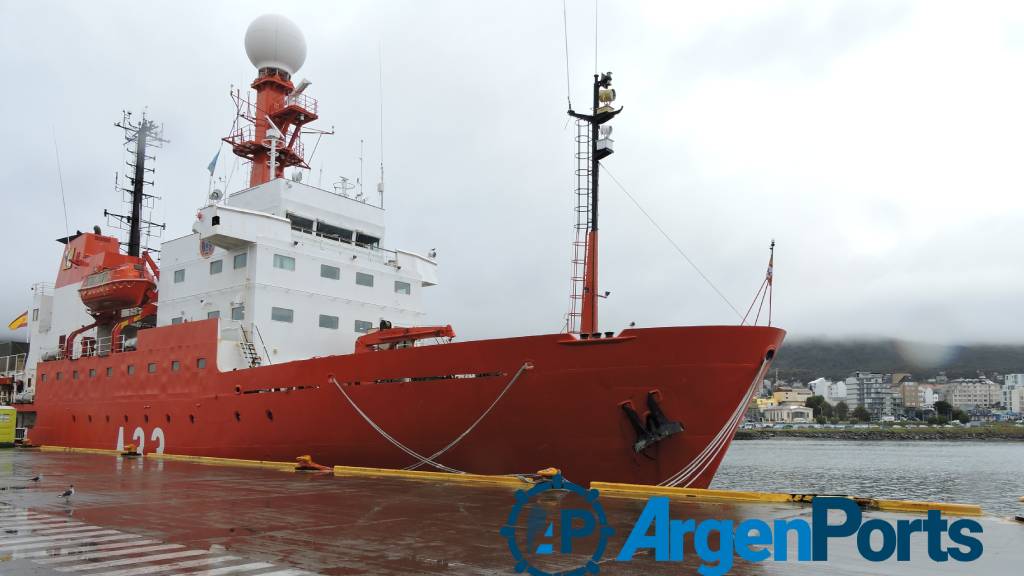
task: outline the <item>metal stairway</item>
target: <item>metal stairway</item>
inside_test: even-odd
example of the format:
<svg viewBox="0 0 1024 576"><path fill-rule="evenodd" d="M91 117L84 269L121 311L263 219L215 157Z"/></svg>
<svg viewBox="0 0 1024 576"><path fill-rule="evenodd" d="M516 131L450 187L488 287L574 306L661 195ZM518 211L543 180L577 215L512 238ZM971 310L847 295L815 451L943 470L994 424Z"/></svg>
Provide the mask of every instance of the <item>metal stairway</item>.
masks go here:
<svg viewBox="0 0 1024 576"><path fill-rule="evenodd" d="M587 238L592 223L591 198L591 124L585 120L577 119L575 187L576 204L575 209L575 234L572 250L572 268L570 306L567 316L567 333L579 333L583 307L583 296L586 264Z"/></svg>

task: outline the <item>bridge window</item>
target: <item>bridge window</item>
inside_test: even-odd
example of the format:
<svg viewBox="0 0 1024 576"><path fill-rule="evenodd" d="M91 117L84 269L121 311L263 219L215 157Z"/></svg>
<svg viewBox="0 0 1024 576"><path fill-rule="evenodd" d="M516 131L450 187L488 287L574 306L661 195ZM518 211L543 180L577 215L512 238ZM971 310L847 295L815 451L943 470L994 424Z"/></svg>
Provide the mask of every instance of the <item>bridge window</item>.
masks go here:
<svg viewBox="0 0 1024 576"><path fill-rule="evenodd" d="M271 312L271 319L275 321L286 322L290 323L293 322L294 311L290 309L281 308L277 307L272 307Z"/></svg>
<svg viewBox="0 0 1024 576"><path fill-rule="evenodd" d="M320 273L321 277L336 280L340 279L340 268L333 266L322 264L320 269Z"/></svg>
<svg viewBox="0 0 1024 576"><path fill-rule="evenodd" d="M380 240L379 238L364 234L360 233L356 233L356 243L360 245L369 246L377 246Z"/></svg>
<svg viewBox="0 0 1024 576"><path fill-rule="evenodd" d="M273 259L273 267L285 270L294 271L295 269L295 258L278 254L274 254Z"/></svg>
<svg viewBox="0 0 1024 576"><path fill-rule="evenodd" d="M185 278L185 269L174 270L173 279L174 283L179 283L184 282Z"/></svg>
<svg viewBox="0 0 1024 576"><path fill-rule="evenodd" d="M353 232L350 230L329 224L318 220L316 224L317 233L321 236L336 240L343 241L348 243L352 243Z"/></svg>
<svg viewBox="0 0 1024 576"><path fill-rule="evenodd" d="M231 312L231 319L238 321L244 320L244 306L235 306L237 307L232 307Z"/></svg>
<svg viewBox="0 0 1024 576"><path fill-rule="evenodd" d="M218 310L212 310L214 311L209 311L207 314L207 318L210 319L216 318L220 318L220 311Z"/></svg>
<svg viewBox="0 0 1024 576"><path fill-rule="evenodd" d="M399 281L394 281L394 289L395 293L403 294L407 295L411 294L411 284L407 282Z"/></svg>
<svg viewBox="0 0 1024 576"><path fill-rule="evenodd" d="M356 284L369 287L373 287L374 283L374 279L373 275L361 272L356 272Z"/></svg>
<svg viewBox="0 0 1024 576"><path fill-rule="evenodd" d="M339 318L335 316L321 314L319 317L319 326L322 328L334 329L338 329L339 325Z"/></svg>
<svg viewBox="0 0 1024 576"><path fill-rule="evenodd" d="M354 325L355 332L362 333L366 333L373 328L373 323L368 321L359 320L355 320L355 327Z"/></svg>
<svg viewBox="0 0 1024 576"><path fill-rule="evenodd" d="M247 253L243 253L237 254L233 257L233 265L234 269L238 269L245 268L247 264Z"/></svg>
<svg viewBox="0 0 1024 576"><path fill-rule="evenodd" d="M223 268L223 261L219 259L210 262L210 274L212 275L221 273Z"/></svg>
<svg viewBox="0 0 1024 576"><path fill-rule="evenodd" d="M291 223L292 228L307 233L312 233L314 225L314 221L311 219L302 217L289 212L285 215Z"/></svg>

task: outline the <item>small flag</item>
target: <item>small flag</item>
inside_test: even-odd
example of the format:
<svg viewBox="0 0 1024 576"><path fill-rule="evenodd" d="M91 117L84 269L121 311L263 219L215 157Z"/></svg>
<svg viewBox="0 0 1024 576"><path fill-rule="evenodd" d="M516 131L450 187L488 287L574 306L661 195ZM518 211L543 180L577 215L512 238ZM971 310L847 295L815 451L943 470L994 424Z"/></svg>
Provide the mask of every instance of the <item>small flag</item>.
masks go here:
<svg viewBox="0 0 1024 576"><path fill-rule="evenodd" d="M15 330L23 327L27 325L28 321L28 312L26 311L9 323L8 328L10 330Z"/></svg>
<svg viewBox="0 0 1024 576"><path fill-rule="evenodd" d="M219 156L220 148L211 161L208 166L208 170L211 177L213 176Z"/></svg>
<svg viewBox="0 0 1024 576"><path fill-rule="evenodd" d="M772 284L773 276L773 255L771 255L766 274L766 279L769 286L773 285Z"/></svg>

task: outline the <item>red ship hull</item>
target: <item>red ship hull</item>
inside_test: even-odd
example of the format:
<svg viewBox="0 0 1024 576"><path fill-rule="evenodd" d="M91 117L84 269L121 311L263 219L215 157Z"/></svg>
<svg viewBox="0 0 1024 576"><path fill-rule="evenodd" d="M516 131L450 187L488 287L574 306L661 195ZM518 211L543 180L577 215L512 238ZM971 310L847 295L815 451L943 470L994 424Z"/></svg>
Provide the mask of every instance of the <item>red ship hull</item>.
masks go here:
<svg viewBox="0 0 1024 576"><path fill-rule="evenodd" d="M466 342L318 358L227 372L216 370L218 322L210 320L140 331L138 350L104 356L39 363L35 406L39 415L30 437L35 444L114 449L120 438L149 452L286 461L307 453L321 464L405 468L417 462L374 429L330 380L332 374L354 403L387 434L419 454L431 455L451 443L487 413L474 428L436 461L452 468L480 474L531 473L550 466L560 467L567 478L580 483L595 480L654 484L670 481L693 487L707 487L785 331L763 327L689 327L630 329L611 339L580 340L561 334ZM658 389L664 414L686 428L638 453L632 449L637 436L620 405L630 400L642 416L647 393ZM508 385L523 365L532 366Z"/></svg>

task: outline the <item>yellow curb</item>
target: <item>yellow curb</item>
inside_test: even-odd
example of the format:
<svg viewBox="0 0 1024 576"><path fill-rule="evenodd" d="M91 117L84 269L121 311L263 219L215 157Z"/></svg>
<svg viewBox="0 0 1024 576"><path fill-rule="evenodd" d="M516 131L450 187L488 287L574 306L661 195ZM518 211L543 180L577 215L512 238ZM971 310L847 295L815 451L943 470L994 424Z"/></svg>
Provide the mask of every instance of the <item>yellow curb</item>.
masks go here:
<svg viewBox="0 0 1024 576"><path fill-rule="evenodd" d="M290 462L251 460L216 457L185 455L168 454L164 453L147 453L144 458L151 459L174 461L183 461L201 464L231 466L249 467L273 469L285 471L295 471L296 463Z"/></svg>
<svg viewBox="0 0 1024 576"><path fill-rule="evenodd" d="M808 503L814 500L815 494L798 494L666 487L602 482L592 482L589 488L599 490L602 495L638 498L646 498L652 496L666 496L671 498L713 501L754 502L767 503ZM856 501L866 508L886 511L915 512L919 513L929 510L937 510L956 515L983 515L982 510L979 505L951 503L876 499L845 496Z"/></svg>
<svg viewBox="0 0 1024 576"><path fill-rule="evenodd" d="M528 483L518 477L512 476L481 475L475 474L460 474L441 472L418 471L360 467L336 466L332 470L335 476L391 477L414 480L429 481L439 481L463 483L495 484L521 486Z"/></svg>
<svg viewBox="0 0 1024 576"><path fill-rule="evenodd" d="M113 455L118 456L121 454L118 450L108 449L86 448L43 445L39 447L40 451L47 452L83 453L88 454Z"/></svg>

